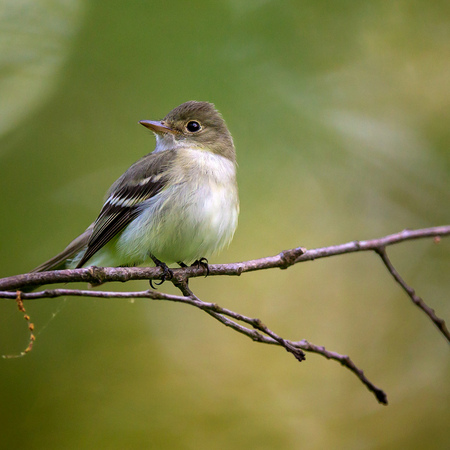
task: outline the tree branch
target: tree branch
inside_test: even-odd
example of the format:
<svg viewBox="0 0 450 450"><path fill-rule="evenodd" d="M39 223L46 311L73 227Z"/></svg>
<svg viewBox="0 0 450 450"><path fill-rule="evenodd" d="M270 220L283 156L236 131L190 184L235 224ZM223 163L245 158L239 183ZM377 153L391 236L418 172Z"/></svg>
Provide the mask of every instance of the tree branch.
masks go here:
<svg viewBox="0 0 450 450"><path fill-rule="evenodd" d="M105 298L144 298L185 303L203 310L215 319L225 325L257 342L280 346L301 362L305 359L305 351L319 354L329 359L335 360L353 372L376 397L380 403L387 404L386 394L367 379L362 370L357 367L348 356L332 352L303 340L294 342L280 337L256 318L251 318L221 307L214 303L208 303L201 300L188 287L188 279L206 275L206 269L200 265L173 270L174 277L171 281L182 292L182 296L172 295L150 290L135 292L115 292L69 289L48 289L38 292L10 292L29 289L40 285L73 282L86 282L97 285L113 281L146 280L161 279L163 273L160 267L130 268L107 268L91 267L84 269L73 269L18 275L0 279L0 298L10 299L31 300L69 296ZM221 275L238 276L242 273L273 268L286 269L295 264L321 258L365 251L374 251L379 255L389 272L411 299L433 322L444 336L450 341L450 335L444 321L436 316L435 312L427 305L403 279L388 258L386 247L409 240L431 237L439 238L450 235L450 225L423 229L409 230L371 240L350 242L339 245L308 250L301 247L283 251L277 255L238 263L213 265L209 265L209 276L217 276Z"/></svg>
<svg viewBox="0 0 450 450"><path fill-rule="evenodd" d="M285 269L295 264L327 257L365 251L372 251L405 241L430 237L444 237L450 235L450 225L416 230L406 230L377 239L362 241L353 241L339 245L306 250L303 246L283 251L277 255L237 263L223 264L209 264L209 276L218 276L223 275L238 276L246 272L275 268ZM154 267L130 267L102 268L93 266L85 269L69 269L54 271L22 274L0 279L0 290L15 290L19 288L39 286L45 284L50 284L74 282L85 282L98 285L107 282L117 281L122 282L133 280L146 280L155 279L160 280L163 274L162 268ZM176 269L172 269L174 275L189 278L206 276L206 270L202 265Z"/></svg>
<svg viewBox="0 0 450 450"><path fill-rule="evenodd" d="M396 281L408 295L416 306L418 306L433 322L436 326L446 338L450 341L450 335L444 320L440 318L436 315L434 310L427 305L417 294L416 296L415 290L408 285L403 279L391 262L384 247L382 247L375 250L379 255L390 273Z"/></svg>
<svg viewBox="0 0 450 450"><path fill-rule="evenodd" d="M189 290L186 281L180 282L174 279L174 284L181 289L185 296L178 296L150 290L133 292L118 292L62 289L51 289L38 292L26 293L20 293L21 299L31 300L36 299L74 296L72 297L88 297L109 299L114 298L147 298L153 300L162 300L183 303L199 308L223 324L259 343L275 345L283 347L300 362L305 359L304 351L318 354L328 359L335 360L354 373L363 384L372 392L381 404L388 404L386 392L376 386L366 378L362 370L358 368L348 356L326 350L325 347L312 344L305 340L295 342L281 338L256 318L251 318L221 307L214 303L203 302ZM0 292L1 296L17 300L17 292ZM238 323L238 321L246 323L254 329L248 328ZM30 350L28 349L16 356L23 356Z"/></svg>

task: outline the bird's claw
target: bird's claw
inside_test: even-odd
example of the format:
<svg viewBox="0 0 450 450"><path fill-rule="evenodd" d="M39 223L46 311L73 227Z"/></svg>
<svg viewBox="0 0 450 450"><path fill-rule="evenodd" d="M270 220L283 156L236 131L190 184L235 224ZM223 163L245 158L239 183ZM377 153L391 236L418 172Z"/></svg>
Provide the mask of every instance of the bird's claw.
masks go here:
<svg viewBox="0 0 450 450"><path fill-rule="evenodd" d="M149 280L149 283L152 289L156 290L157 289L154 285L159 286L163 284L166 280L168 280L172 279L174 275L172 270L163 262L159 260L155 257L151 255L151 257L156 266L161 268L163 272L161 279L159 282L157 282L153 280Z"/></svg>
<svg viewBox="0 0 450 450"><path fill-rule="evenodd" d="M209 270L208 259L204 257L203 257L198 260L197 260L190 266L195 266L198 268L202 267L206 270L206 274L205 277L207 277L208 276L210 272Z"/></svg>

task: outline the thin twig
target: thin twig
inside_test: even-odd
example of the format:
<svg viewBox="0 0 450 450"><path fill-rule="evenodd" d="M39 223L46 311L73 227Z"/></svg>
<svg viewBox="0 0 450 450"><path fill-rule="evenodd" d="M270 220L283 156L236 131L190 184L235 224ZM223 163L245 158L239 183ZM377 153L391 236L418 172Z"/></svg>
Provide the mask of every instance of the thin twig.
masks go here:
<svg viewBox="0 0 450 450"><path fill-rule="evenodd" d="M370 391L374 393L378 401L383 404L387 404L387 395L366 378L362 370L357 367L348 356L326 350L325 347L312 344L304 340L295 342L281 338L272 331L257 318L251 318L222 307L214 303L208 303L200 300L188 287L184 282L174 280L174 284L182 290L183 296L179 296L150 290L129 292L100 291L65 289L50 289L37 292L21 293L21 300L34 300L43 298L68 297L88 297L109 299L114 298L130 299L145 298L155 300L163 300L188 304L201 309L223 324L257 342L284 347L288 352L293 354L297 360L301 361L305 359L303 351L315 353L338 362L353 372L367 387ZM17 292L1 291L0 297L17 299ZM250 329L235 322L234 320L246 323L255 329Z"/></svg>
<svg viewBox="0 0 450 450"><path fill-rule="evenodd" d="M221 307L216 304L207 304L202 301L203 305L208 305L202 308L209 314L226 325L234 328L234 325L230 323L224 323L228 321L225 316L231 317L237 321L241 321L266 334L274 341L291 353L300 361L304 361L305 357L304 353L296 347L291 345L291 343L280 337L265 326L259 319L251 318L227 309ZM200 302L201 301L189 288L186 280L173 279L173 284L181 290L183 294ZM251 331L251 338L255 337L261 342L259 333L255 335L250 329L239 330L248 336ZM239 325L237 326L240 328L246 328Z"/></svg>
<svg viewBox="0 0 450 450"><path fill-rule="evenodd" d="M187 284L174 279L173 283L182 291L185 296L191 296L195 298L204 305L201 307L209 314L221 322L228 326L258 342L269 344L282 346L300 362L304 360L305 356L302 350L319 354L329 359L337 361L350 370L358 377L375 396L380 403L385 405L388 403L386 393L368 380L365 376L363 371L357 367L347 355L342 355L338 353L326 350L324 346L317 346L304 340L295 342L281 338L261 323L259 319L247 317L230 310L222 308L215 304L208 304L201 302L189 288ZM228 320L225 316L233 317L236 320L245 322L265 334L258 333L241 326L232 321Z"/></svg>
<svg viewBox="0 0 450 450"><path fill-rule="evenodd" d="M416 294L414 289L407 284L395 268L391 262L384 247L382 247L375 250L380 257L390 273L396 281L408 295L416 306L418 306L433 322L436 326L447 339L450 342L450 334L447 328L444 320L436 316L435 311L431 308Z"/></svg>
<svg viewBox="0 0 450 450"><path fill-rule="evenodd" d="M341 363L345 367L352 371L369 390L373 392L379 402L383 404L387 404L388 402L386 394L384 391L377 387L366 378L363 371L356 366L348 355L341 355L335 352L327 350L323 347L317 346L306 341L305 339L301 341L292 343L295 345L299 345L303 350L312 352L320 354L328 359L332 359Z"/></svg>

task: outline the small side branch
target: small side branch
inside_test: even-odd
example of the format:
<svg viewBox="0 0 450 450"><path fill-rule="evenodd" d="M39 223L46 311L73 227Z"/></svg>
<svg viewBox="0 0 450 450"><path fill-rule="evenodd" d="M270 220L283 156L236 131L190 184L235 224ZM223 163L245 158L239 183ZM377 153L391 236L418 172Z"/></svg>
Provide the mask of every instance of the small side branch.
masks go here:
<svg viewBox="0 0 450 450"><path fill-rule="evenodd" d="M367 379L362 370L358 368L348 356L327 350L322 346L315 345L305 340L297 341L290 341L279 336L256 318L252 318L221 307L216 304L202 301L190 290L185 280L175 280L171 281L182 291L182 296L168 294L151 290L128 292L96 291L86 290L58 289L51 289L38 292L21 293L21 300L28 300L45 298L68 297L85 297L109 299L115 298L128 299L146 298L147 299L169 301L187 304L202 310L224 325L256 342L283 347L299 361L305 360L305 352L314 353L338 362L355 374L360 381L372 392L380 403L387 405L387 394ZM17 292L0 292L1 296L13 299L17 299ZM243 322L252 328L247 327L237 322Z"/></svg>
<svg viewBox="0 0 450 450"><path fill-rule="evenodd" d="M435 311L431 308L416 294L414 289L407 284L395 268L391 262L384 247L376 248L376 253L379 255L389 272L395 280L398 283L411 299L415 305L419 307L432 321L444 336L450 341L450 334L447 328L444 320L436 316Z"/></svg>

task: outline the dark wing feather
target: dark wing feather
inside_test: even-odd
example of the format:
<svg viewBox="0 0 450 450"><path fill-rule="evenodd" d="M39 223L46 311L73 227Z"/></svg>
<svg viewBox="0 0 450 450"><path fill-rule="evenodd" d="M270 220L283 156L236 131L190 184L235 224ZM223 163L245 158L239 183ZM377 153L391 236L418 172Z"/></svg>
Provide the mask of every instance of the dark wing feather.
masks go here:
<svg viewBox="0 0 450 450"><path fill-rule="evenodd" d="M81 267L99 250L126 227L139 213L138 206L144 201L149 199L154 196L162 190L166 181L162 178L154 182L150 180L143 185L131 186L126 186L122 188L117 192L110 196L104 205L94 225L94 229L87 246L87 250L78 264L77 268Z"/></svg>
<svg viewBox="0 0 450 450"><path fill-rule="evenodd" d="M109 191L109 195L94 225L93 231L88 242L86 251L76 268L81 267L98 251L129 224L139 213L139 206L145 201L158 194L166 185L168 176L166 171L177 151L169 150L159 153L147 155L128 169L124 175L116 181Z"/></svg>

